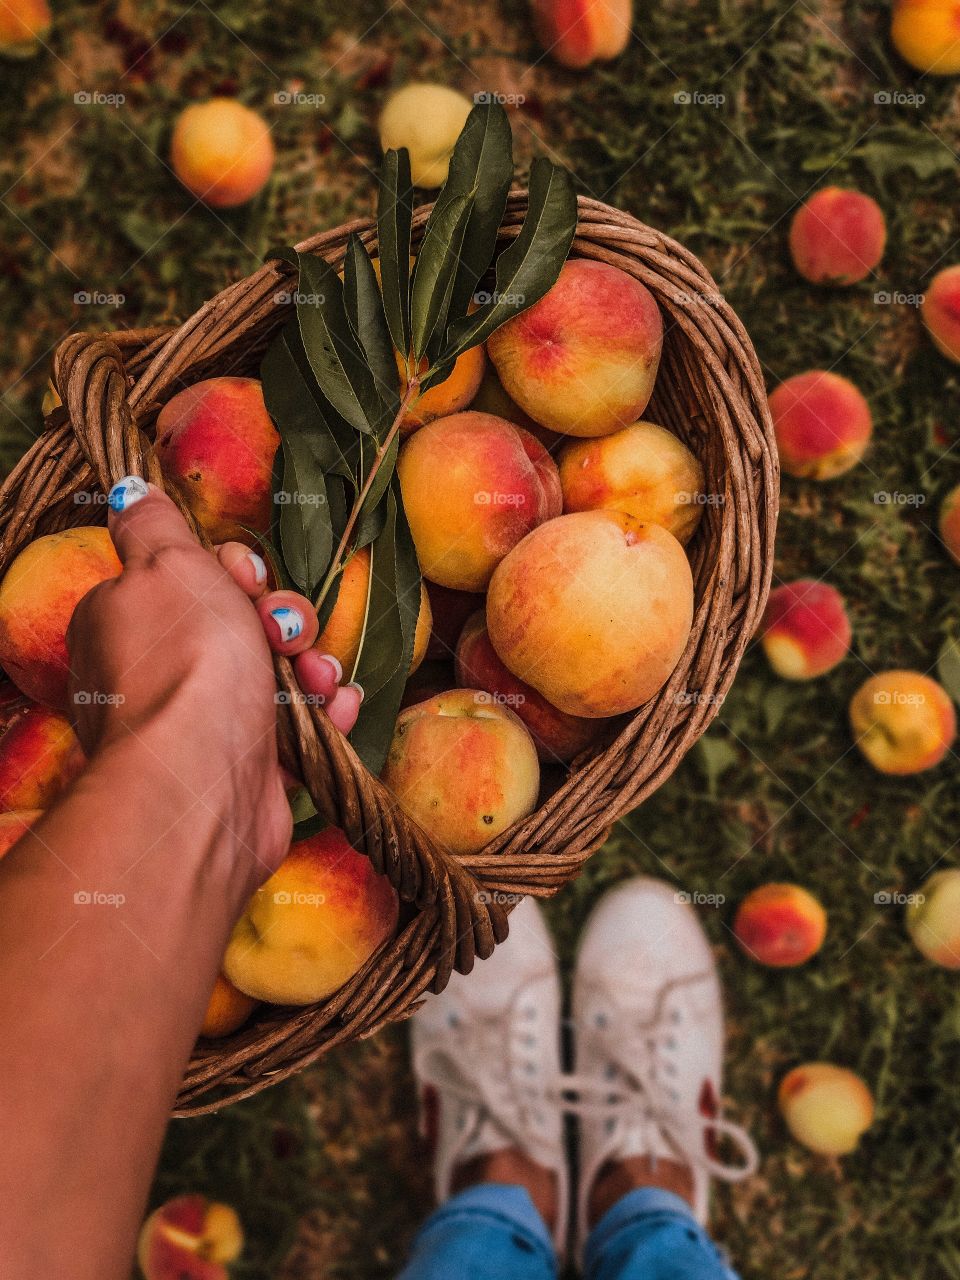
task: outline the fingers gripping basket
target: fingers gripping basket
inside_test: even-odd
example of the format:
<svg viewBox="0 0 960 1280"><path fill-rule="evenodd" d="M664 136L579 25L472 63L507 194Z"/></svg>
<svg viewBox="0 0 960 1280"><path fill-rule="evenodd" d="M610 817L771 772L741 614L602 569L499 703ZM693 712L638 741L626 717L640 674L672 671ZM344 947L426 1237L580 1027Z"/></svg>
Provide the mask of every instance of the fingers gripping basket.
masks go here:
<svg viewBox="0 0 960 1280"><path fill-rule="evenodd" d="M196 1114L249 1095L302 1069L332 1047L403 1017L426 991L442 989L454 968L465 972L505 937L508 925L500 894L552 894L577 874L616 818L635 807L667 778L715 715L762 613L770 580L778 496L778 467L763 382L751 341L704 268L684 247L622 212L583 198L572 254L607 262L633 275L654 293L666 318L662 365L648 417L675 431L703 461L707 493L719 496L707 507L690 551L695 585L695 617L688 644L674 675L657 697L636 712L610 747L580 761L563 786L538 810L472 857L450 857L399 811L384 786L364 769L349 745L320 711L298 699L279 707L281 754L299 769L319 811L391 879L407 908L400 933L330 1000L303 1009L268 1007L229 1040L199 1043L182 1083L177 1114ZM293 267L275 260L213 298L180 327L69 336L55 352L55 379L64 407L48 415L45 432L0 489L0 573L31 538L71 526L103 520L104 505L76 503L79 491L104 490L126 473L164 484L152 443L156 412L182 386L216 374L256 374L263 352L288 312L274 297L289 288ZM375 244L375 226L364 220L314 237L300 246L339 264L351 231ZM527 205L525 191L510 196L500 238L515 236ZM289 663L276 659L277 681L284 690L294 687ZM429 208L414 217L414 238L421 234Z"/></svg>

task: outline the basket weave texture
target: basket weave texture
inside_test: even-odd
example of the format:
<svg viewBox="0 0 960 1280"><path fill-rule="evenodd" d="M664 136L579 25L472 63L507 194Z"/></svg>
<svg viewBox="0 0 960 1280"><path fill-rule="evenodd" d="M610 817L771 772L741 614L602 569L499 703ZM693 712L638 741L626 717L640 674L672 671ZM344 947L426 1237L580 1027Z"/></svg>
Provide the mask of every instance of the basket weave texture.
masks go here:
<svg viewBox="0 0 960 1280"><path fill-rule="evenodd" d="M405 905L400 932L346 986L325 1002L299 1009L263 1006L252 1022L226 1040L199 1042L182 1082L175 1115L199 1114L248 1096L301 1070L331 1048L406 1016L425 992L442 989L454 969L465 972L506 936L508 905L514 894L552 895L576 875L617 818L637 806L668 778L717 713L762 613L769 587L778 501L778 463L763 380L750 338L700 261L682 245L619 210L582 197L572 255L610 263L649 287L664 314L665 338L659 376L646 417L670 429L688 444L704 465L709 502L689 551L695 586L695 616L687 647L671 679L655 698L632 714L611 744L578 760L566 780L540 808L472 856L453 858L399 811L386 788L363 767L347 742L319 710L294 697L277 707L281 756L302 775L319 812L391 879ZM290 311L276 296L293 291L293 267L272 260L255 273L225 289L180 326L68 336L54 353L54 379L64 405L47 416L44 432L0 488L0 574L27 542L46 533L104 520L104 503L75 501L79 493L104 492L122 476L135 473L164 486L153 444L154 423L161 405L184 386L214 375L257 375L262 354ZM308 239L299 246L339 266L351 231L376 251L375 223L363 219ZM500 234L504 242L516 235L527 207L526 192L512 191ZM288 661L276 659L278 687L293 694L296 688ZM422 235L429 205L414 216L414 241Z"/></svg>

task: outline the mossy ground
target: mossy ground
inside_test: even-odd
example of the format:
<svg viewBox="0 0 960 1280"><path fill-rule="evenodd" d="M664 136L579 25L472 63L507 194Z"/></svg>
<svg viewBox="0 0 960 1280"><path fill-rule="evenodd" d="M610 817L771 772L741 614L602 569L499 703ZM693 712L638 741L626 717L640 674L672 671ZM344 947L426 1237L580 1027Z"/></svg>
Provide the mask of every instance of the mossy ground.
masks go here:
<svg viewBox="0 0 960 1280"><path fill-rule="evenodd" d="M855 653L832 675L811 685L785 686L752 651L716 726L656 797L626 821L577 883L548 908L566 961L587 911L606 887L639 870L668 876L687 889L726 898L702 913L723 965L730 1015L729 1099L764 1151L761 1175L717 1200L716 1228L746 1279L960 1278L960 1197L955 1174L960 1128L960 994L955 977L927 966L907 943L900 908L875 903L878 891L914 891L932 867L956 864L960 810L955 757L926 777L884 781L851 749L844 706L866 672L894 665L931 669L943 636L960 624L957 574L930 531L938 499L960 476L957 373L933 352L909 303L877 304L875 292L918 294L934 269L957 259L956 191L960 129L955 84L914 77L888 48L886 2L682 0L638 6L635 41L616 65L573 76L539 59L522 0L380 4L369 0L231 0L190 5L61 2L49 51L0 75L0 316L0 444L7 465L36 433L51 350L66 330L173 322L257 262L267 248L370 208L377 150L372 121L388 87L418 76L525 97L513 120L521 157L545 150L571 163L581 187L684 239L708 264L751 332L770 384L811 365L835 368L861 385L876 415L876 442L864 465L829 486L785 481L777 577L825 576L846 594L855 623ZM238 1278L390 1275L429 1199L428 1177L417 1153L402 1030L335 1055L302 1078L211 1118L172 1126L153 1195L197 1189L237 1205L249 1235ZM280 162L268 192L249 209L217 215L195 204L175 183L164 161L171 120L185 99L227 91L264 110L274 127ZM876 279L842 293L817 290L796 279L785 253L786 220L797 199L824 182L856 184L879 198L890 223L889 249ZM788 1140L772 1105L776 1079L797 1060L825 1056L859 1069L877 1091L878 1122L858 1153L840 1163L811 1158ZM751 967L730 943L733 904L758 881L795 878L822 896L831 920L823 954L789 975ZM296 88L326 97L321 107L275 105L274 94ZM124 94L122 106L75 103L75 93ZM119 305L75 304L78 292L124 295ZM924 495L924 504L876 503L878 492ZM876 100L895 92L924 94L922 105ZM724 96L717 104L675 102L680 94Z"/></svg>

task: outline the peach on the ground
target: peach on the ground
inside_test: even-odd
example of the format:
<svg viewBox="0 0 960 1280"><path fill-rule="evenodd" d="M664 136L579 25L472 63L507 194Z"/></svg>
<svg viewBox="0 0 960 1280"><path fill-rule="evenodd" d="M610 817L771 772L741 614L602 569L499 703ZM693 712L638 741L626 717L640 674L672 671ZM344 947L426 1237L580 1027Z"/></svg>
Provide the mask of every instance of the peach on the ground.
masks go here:
<svg viewBox="0 0 960 1280"><path fill-rule="evenodd" d="M921 72L942 75L953 75L960 71L960 0L896 0L892 18L891 37L897 52L912 66Z"/></svg>
<svg viewBox="0 0 960 1280"><path fill-rule="evenodd" d="M224 960L223 973L234 986L255 999L281 1004L305 1005L326 998L352 978L382 943L394 935L399 909L396 891L385 876L377 874L369 860L351 847L341 829L330 827L293 845L283 863L250 900L233 931Z"/></svg>
<svg viewBox="0 0 960 1280"><path fill-rule="evenodd" d="M13 58L29 58L39 51L50 31L52 23L52 14L47 0L4 0L0 7L0 54Z"/></svg>
<svg viewBox="0 0 960 1280"><path fill-rule="evenodd" d="M401 711L382 777L406 813L451 854L473 853L536 807L539 785L539 762L531 736L513 711L497 703L488 692L458 688Z"/></svg>
<svg viewBox="0 0 960 1280"><path fill-rule="evenodd" d="M487 623L493 648L510 671L569 715L594 718L611 716L634 709L652 697L669 678L685 648L693 617L693 582L689 564L680 543L660 525L640 523L624 513L604 510L567 514L536 529L502 561L493 575L488 596Z"/></svg>
<svg viewBox="0 0 960 1280"><path fill-rule="evenodd" d="M695 531L703 510L704 471L699 461L675 434L650 422L638 422L599 439L570 442L562 451L559 462L565 512L601 509L621 510L640 521L660 524L686 545Z"/></svg>
<svg viewBox="0 0 960 1280"><path fill-rule="evenodd" d="M145 1280L228 1280L228 1266L241 1254L244 1241L242 1228L236 1212L228 1205L212 1201L197 1193L172 1198L151 1213L142 1226L138 1243L137 1258Z"/></svg>
<svg viewBox="0 0 960 1280"><path fill-rule="evenodd" d="M0 813L0 857L5 855L42 815L42 811L38 809Z"/></svg>
<svg viewBox="0 0 960 1280"><path fill-rule="evenodd" d="M251 541L242 525L263 533L270 527L273 502L272 484L274 460L281 441L264 403L261 382L247 377L217 377L200 382L176 394L161 410L156 423L157 454L166 479L177 487L212 542Z"/></svg>
<svg viewBox="0 0 960 1280"><path fill-rule="evenodd" d="M761 627L761 643L771 667L779 676L793 680L811 679L831 670L846 657L850 649L852 632L843 597L829 584L811 579L800 579L781 585L771 592Z"/></svg>
<svg viewBox="0 0 960 1280"><path fill-rule="evenodd" d="M488 353L508 395L535 420L553 431L581 437L605 436L640 419L652 395L660 359L663 333L662 316L653 294L631 275L607 264L584 259L567 260L555 284L542 299L498 328L487 342Z"/></svg>
<svg viewBox="0 0 960 1280"><path fill-rule="evenodd" d="M632 0L532 0L532 14L538 38L546 53L568 69L581 69L595 61L609 61L624 51L629 39L632 15Z"/></svg>
<svg viewBox="0 0 960 1280"><path fill-rule="evenodd" d="M70 722L60 713L42 705L36 705L15 719L0 736L0 810L46 809L61 791L80 774L86 762L84 754Z"/></svg>
<svg viewBox="0 0 960 1280"><path fill-rule="evenodd" d="M269 179L274 161L274 148L269 127L260 115L234 99L219 97L187 106L178 117L174 127L171 145L171 164L177 178L194 195L212 207L225 208L245 203L258 193Z"/></svg>
<svg viewBox="0 0 960 1280"><path fill-rule="evenodd" d="M874 1119L874 1101L870 1090L860 1076L850 1070L827 1062L808 1062L793 1068L781 1081L778 1092L780 1110L793 1137L814 1153L831 1156L845 1155L853 1151Z"/></svg>
<svg viewBox="0 0 960 1280"><path fill-rule="evenodd" d="M442 382L427 388L413 399L405 412L401 425L401 436L405 438L430 421L465 410L474 400L482 381L487 361L483 345L469 349L458 357L449 376ZM406 391L405 366L400 354L395 351L395 356L401 376L401 395ZM424 372L429 366L429 361L425 356L422 362Z"/></svg>
<svg viewBox="0 0 960 1280"><path fill-rule="evenodd" d="M100 582L119 575L121 566L106 527L84 527L42 536L25 547L13 561L0 584L0 664L19 689L30 698L61 710L66 709L69 669L66 634L75 607L85 594Z"/></svg>
<svg viewBox="0 0 960 1280"><path fill-rule="evenodd" d="M344 567L336 601L322 632L313 646L319 653L332 655L341 663L345 679L350 679L358 657L368 615L367 605L370 577L370 548L364 547L353 554ZM416 670L425 656L432 626L430 603L425 585L421 584L421 600L416 627L410 673Z"/></svg>
<svg viewBox="0 0 960 1280"><path fill-rule="evenodd" d="M413 185L433 189L441 186L447 178L450 155L474 104L464 95L444 85L413 81L388 97L379 120L379 134L382 150L408 148Z"/></svg>
<svg viewBox="0 0 960 1280"><path fill-rule="evenodd" d="M570 761L596 741L601 725L599 721L568 715L554 706L531 686L518 679L504 665L491 644L487 630L485 614L481 609L469 620L462 631L456 653L457 682L461 687L483 690L494 696L495 700L515 712L530 733L541 761Z"/></svg>
<svg viewBox="0 0 960 1280"><path fill-rule="evenodd" d="M769 399L781 465L787 474L800 478L830 479L849 471L862 457L872 436L872 419L869 407L861 392L849 379L828 371L811 370L789 377L774 390Z"/></svg>
<svg viewBox="0 0 960 1280"><path fill-rule="evenodd" d="M956 737L956 718L953 702L942 686L928 676L912 670L895 669L879 673L867 679L853 696L850 706L850 721L856 744L870 763L880 772L893 775L909 775L934 767L945 757Z"/></svg>
<svg viewBox="0 0 960 1280"><path fill-rule="evenodd" d="M220 1038L231 1034L246 1022L257 1005L258 1001L237 989L222 973L217 976L200 1031L201 1036L209 1038Z"/></svg>
<svg viewBox="0 0 960 1280"><path fill-rule="evenodd" d="M960 263L943 269L936 274L927 287L921 307L921 315L930 337L941 354L955 362L960 362Z"/></svg>
<svg viewBox="0 0 960 1280"><path fill-rule="evenodd" d="M464 591L483 591L499 561L534 528L560 513L562 498L557 467L544 448L527 432L496 416L468 411L436 420L416 432L400 450L398 470L404 505L424 576L440 585Z"/></svg>
<svg viewBox="0 0 960 1280"><path fill-rule="evenodd" d="M427 658L440 661L450 661L454 656L465 622L485 604L482 593L459 591L427 581L426 586L431 605L432 631L427 650Z"/></svg>
<svg viewBox="0 0 960 1280"><path fill-rule="evenodd" d="M807 889L792 883L772 882L757 887L742 900L735 917L734 933L743 950L760 964L772 967L791 967L806 963L820 948L826 935L827 919L822 904Z"/></svg>
<svg viewBox="0 0 960 1280"><path fill-rule="evenodd" d="M939 531L941 539L946 549L954 561L960 565L960 483L949 491L941 503L939 515Z"/></svg>
<svg viewBox="0 0 960 1280"><path fill-rule="evenodd" d="M960 868L948 867L935 872L922 884L914 900L909 903L906 914L907 926L911 939L924 956L939 966L953 970L960 969Z"/></svg>
<svg viewBox="0 0 960 1280"><path fill-rule="evenodd" d="M827 187L817 192L802 204L792 219L789 235L790 250L797 272L807 280L815 284L848 285L862 280L876 268L882 257L886 241L885 219L879 205L870 197L858 191L836 187Z"/></svg>

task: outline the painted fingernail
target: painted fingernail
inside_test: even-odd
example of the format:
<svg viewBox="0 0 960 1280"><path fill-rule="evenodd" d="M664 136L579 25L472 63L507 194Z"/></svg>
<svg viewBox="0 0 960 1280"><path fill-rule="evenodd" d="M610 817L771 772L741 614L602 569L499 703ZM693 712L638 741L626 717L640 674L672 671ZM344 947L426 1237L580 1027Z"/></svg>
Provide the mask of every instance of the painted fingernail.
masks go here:
<svg viewBox="0 0 960 1280"><path fill-rule="evenodd" d="M257 553L250 550L247 554L254 568L255 576L255 580L258 585L265 583L267 578L267 567L263 558Z"/></svg>
<svg viewBox="0 0 960 1280"><path fill-rule="evenodd" d="M280 606L270 611L270 615L276 623L280 632L281 643L289 643L299 637L302 633L304 624L301 615L294 609L288 606Z"/></svg>
<svg viewBox="0 0 960 1280"><path fill-rule="evenodd" d="M115 512L123 512L149 494L149 485L139 477L131 475L123 478L114 484L108 494L108 506Z"/></svg>
<svg viewBox="0 0 960 1280"><path fill-rule="evenodd" d="M336 657L330 654L322 654L321 657L333 666L335 670L335 681L339 685L343 678L343 670L342 665Z"/></svg>
<svg viewBox="0 0 960 1280"><path fill-rule="evenodd" d="M358 692L360 703L363 702L365 695L362 686L356 682L349 682L345 687L354 689Z"/></svg>

